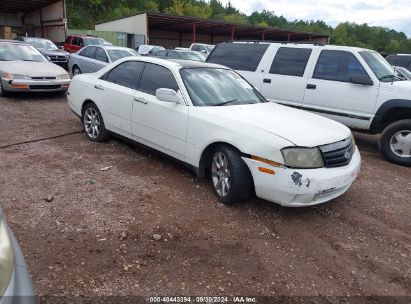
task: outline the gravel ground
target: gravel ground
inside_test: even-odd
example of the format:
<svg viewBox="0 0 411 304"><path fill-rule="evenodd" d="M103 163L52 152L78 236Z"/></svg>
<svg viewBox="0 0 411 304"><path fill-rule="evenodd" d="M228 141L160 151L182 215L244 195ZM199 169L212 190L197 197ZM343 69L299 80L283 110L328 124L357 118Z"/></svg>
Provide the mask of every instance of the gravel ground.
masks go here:
<svg viewBox="0 0 411 304"><path fill-rule="evenodd" d="M0 203L5 212L9 224L20 243L31 271L36 292L40 295L75 296L142 295L243 295L264 296L281 295L294 296L411 295L411 169L385 162L377 150L376 136L355 134L363 159L361 175L346 194L330 203L314 207L295 209L286 208L255 198L231 208L218 203L207 180L200 180L188 169L165 158L115 139L103 144L91 143L81 131L80 122L68 108L65 97L45 95L23 95L0 99Z"/></svg>

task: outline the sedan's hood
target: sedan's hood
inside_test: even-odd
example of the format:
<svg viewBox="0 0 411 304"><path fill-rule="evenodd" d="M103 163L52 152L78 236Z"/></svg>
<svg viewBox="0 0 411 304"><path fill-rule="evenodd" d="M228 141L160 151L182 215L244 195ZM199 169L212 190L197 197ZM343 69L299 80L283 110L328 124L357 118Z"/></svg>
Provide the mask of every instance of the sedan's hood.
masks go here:
<svg viewBox="0 0 411 304"><path fill-rule="evenodd" d="M43 62L21 61L0 61L0 72L5 73L17 74L26 75L33 77L40 76L49 76L49 77L61 75L68 73L64 69L50 62Z"/></svg>
<svg viewBox="0 0 411 304"><path fill-rule="evenodd" d="M67 52L63 50L57 49L59 50L51 50L43 49L39 49L40 52L45 55L50 56L57 56L62 55L66 56L70 54L70 53Z"/></svg>
<svg viewBox="0 0 411 304"><path fill-rule="evenodd" d="M335 142L348 138L351 134L350 130L345 126L332 120L300 110L284 106L271 102L246 105L203 107L202 110L216 117L221 117L221 121L237 121L239 129L244 125L248 125L257 129L263 130L281 137L291 142L297 146L310 147L318 146Z"/></svg>

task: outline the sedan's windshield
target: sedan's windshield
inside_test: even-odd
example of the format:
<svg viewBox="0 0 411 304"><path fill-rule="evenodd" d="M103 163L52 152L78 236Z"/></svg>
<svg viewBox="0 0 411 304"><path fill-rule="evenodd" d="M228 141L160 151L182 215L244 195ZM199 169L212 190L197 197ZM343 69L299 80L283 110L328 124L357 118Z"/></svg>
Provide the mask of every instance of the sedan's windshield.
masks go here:
<svg viewBox="0 0 411 304"><path fill-rule="evenodd" d="M0 61L30 61L43 62L48 61L41 54L40 52L33 47L29 45L12 44L8 44L0 43Z"/></svg>
<svg viewBox="0 0 411 304"><path fill-rule="evenodd" d="M204 55L203 57L201 54L194 52L179 52L182 58L187 60L191 60L203 62L205 61Z"/></svg>
<svg viewBox="0 0 411 304"><path fill-rule="evenodd" d="M107 45L107 43L104 39L98 38L92 38L88 37L84 39L84 42L85 46L94 45Z"/></svg>
<svg viewBox="0 0 411 304"><path fill-rule="evenodd" d="M211 45L207 45L206 47L209 54L212 50L213 50L215 46Z"/></svg>
<svg viewBox="0 0 411 304"><path fill-rule="evenodd" d="M138 56L138 54L136 51L129 49L131 50L123 49L108 49L107 51L112 62L114 62L122 58L127 57L134 56Z"/></svg>
<svg viewBox="0 0 411 304"><path fill-rule="evenodd" d="M365 61L379 80L383 82L389 82L397 80L399 80L399 78L394 75L394 69L381 55L376 52L368 51L363 51L359 53Z"/></svg>
<svg viewBox="0 0 411 304"><path fill-rule="evenodd" d="M192 101L195 106L210 106L231 105L252 104L266 102L266 101L251 85L235 72L227 69L205 68L186 68L180 70L182 78Z"/></svg>
<svg viewBox="0 0 411 304"><path fill-rule="evenodd" d="M26 42L38 49L54 50L58 50L58 47L51 41L47 39L31 38L26 38L25 37L24 42Z"/></svg>

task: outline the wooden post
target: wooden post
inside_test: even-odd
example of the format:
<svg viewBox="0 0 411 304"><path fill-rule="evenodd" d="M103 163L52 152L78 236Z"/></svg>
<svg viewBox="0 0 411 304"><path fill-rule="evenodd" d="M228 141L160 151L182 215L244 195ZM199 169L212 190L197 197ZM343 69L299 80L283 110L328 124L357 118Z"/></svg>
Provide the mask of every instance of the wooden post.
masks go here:
<svg viewBox="0 0 411 304"><path fill-rule="evenodd" d="M192 43L195 43L196 41L196 24L194 21L192 29Z"/></svg>
<svg viewBox="0 0 411 304"><path fill-rule="evenodd" d="M291 39L291 34L289 31L287 41L289 42Z"/></svg>
<svg viewBox="0 0 411 304"><path fill-rule="evenodd" d="M312 41L312 35L310 33L309 40L311 43Z"/></svg>
<svg viewBox="0 0 411 304"><path fill-rule="evenodd" d="M231 31L231 41L235 41L234 40L235 27L233 24Z"/></svg>
<svg viewBox="0 0 411 304"><path fill-rule="evenodd" d="M262 39L264 42L265 38L266 29L263 29L262 35Z"/></svg>
<svg viewBox="0 0 411 304"><path fill-rule="evenodd" d="M44 38L44 28L43 23L42 12L42 8L40 8L39 11L40 22L41 30L41 37Z"/></svg>
<svg viewBox="0 0 411 304"><path fill-rule="evenodd" d="M182 47L182 34L183 33L179 32L179 47Z"/></svg>

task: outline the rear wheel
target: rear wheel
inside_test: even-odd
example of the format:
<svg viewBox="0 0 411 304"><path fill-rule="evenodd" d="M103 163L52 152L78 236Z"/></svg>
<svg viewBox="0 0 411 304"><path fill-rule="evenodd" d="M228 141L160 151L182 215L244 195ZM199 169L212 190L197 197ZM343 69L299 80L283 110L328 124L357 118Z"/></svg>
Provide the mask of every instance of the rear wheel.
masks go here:
<svg viewBox="0 0 411 304"><path fill-rule="evenodd" d="M398 164L407 166L411 166L411 119L407 119L405 120L401 120L391 124L384 130L381 137L380 144L381 150L384 156L390 161Z"/></svg>
<svg viewBox="0 0 411 304"><path fill-rule="evenodd" d="M82 118L84 130L89 140L97 142L104 142L109 138L109 134L105 128L104 122L101 113L97 107L94 103L90 103L85 106L83 113L83 118Z"/></svg>
<svg viewBox="0 0 411 304"><path fill-rule="evenodd" d="M248 168L244 161L242 160L239 152L233 148L225 145L221 145L215 149L211 159L211 178L214 191L219 200L225 204L232 204L249 199L252 188L252 178Z"/></svg>
<svg viewBox="0 0 411 304"><path fill-rule="evenodd" d="M81 74L81 72L80 68L76 65L74 65L72 69L72 72L73 76L80 74Z"/></svg>

